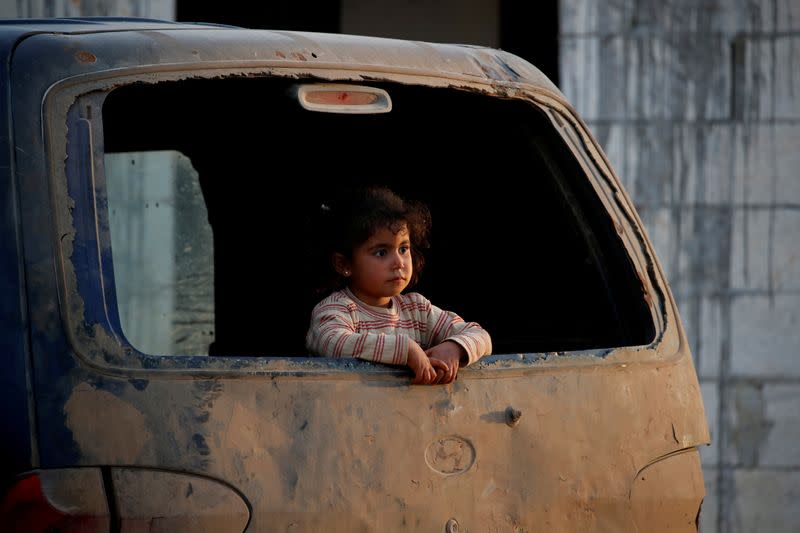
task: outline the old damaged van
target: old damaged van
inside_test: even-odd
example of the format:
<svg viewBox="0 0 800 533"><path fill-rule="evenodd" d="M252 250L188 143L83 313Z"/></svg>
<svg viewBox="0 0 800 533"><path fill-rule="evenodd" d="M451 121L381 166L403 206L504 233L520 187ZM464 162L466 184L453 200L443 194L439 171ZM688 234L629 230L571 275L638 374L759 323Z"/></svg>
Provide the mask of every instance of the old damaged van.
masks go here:
<svg viewBox="0 0 800 533"><path fill-rule="evenodd" d="M4 530L173 531L638 531L694 530L705 490L697 447L710 441L693 361L670 288L634 207L597 143L556 86L529 63L497 49L351 36L252 30L132 19L61 19L0 22L0 124L0 340L3 447L0 514ZM431 206L434 243L418 290L438 304L478 321L493 334L494 354L461 371L449 386L411 386L407 370L359 361L309 357L303 344L314 296L306 250L308 221L330 192L343 185L379 182Z"/></svg>

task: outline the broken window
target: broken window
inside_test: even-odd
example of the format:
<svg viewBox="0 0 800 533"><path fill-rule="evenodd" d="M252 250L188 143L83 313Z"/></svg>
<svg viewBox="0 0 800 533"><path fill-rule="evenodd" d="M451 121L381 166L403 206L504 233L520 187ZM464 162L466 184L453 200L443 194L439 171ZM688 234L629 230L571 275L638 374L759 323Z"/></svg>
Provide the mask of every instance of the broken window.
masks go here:
<svg viewBox="0 0 800 533"><path fill-rule="evenodd" d="M306 355L304 342L310 311L322 296L314 292L315 264L309 263L308 222L332 189L353 184L381 184L430 206L433 219L432 246L417 290L437 304L481 323L492 335L495 353L550 352L649 344L656 333L642 285L609 216L580 163L544 110L529 102L498 98L461 90L369 82L391 94L393 109L385 114L348 115L310 112L298 105L291 89L299 81L265 77L231 77L126 85L109 92L103 106L103 144L115 281L122 330L134 348L149 354Z"/></svg>

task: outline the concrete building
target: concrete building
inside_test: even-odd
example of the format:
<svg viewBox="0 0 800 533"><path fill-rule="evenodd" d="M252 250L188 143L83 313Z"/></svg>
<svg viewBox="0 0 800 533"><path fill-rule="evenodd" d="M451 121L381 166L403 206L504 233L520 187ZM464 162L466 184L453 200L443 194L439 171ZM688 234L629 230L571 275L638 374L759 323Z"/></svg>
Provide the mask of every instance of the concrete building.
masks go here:
<svg viewBox="0 0 800 533"><path fill-rule="evenodd" d="M560 56L561 86L605 148L642 215L676 294L694 353L714 442L702 454L708 493L702 517L702 531L796 531L800 526L800 446L800 328L800 68L800 0L659 0L561 0L560 5Z"/></svg>

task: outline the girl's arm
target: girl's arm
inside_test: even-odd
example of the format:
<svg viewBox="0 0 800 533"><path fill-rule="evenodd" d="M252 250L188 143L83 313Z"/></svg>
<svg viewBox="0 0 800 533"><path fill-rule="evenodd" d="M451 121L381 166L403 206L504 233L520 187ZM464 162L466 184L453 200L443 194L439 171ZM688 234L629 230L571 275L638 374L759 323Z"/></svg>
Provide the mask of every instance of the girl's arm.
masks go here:
<svg viewBox="0 0 800 533"><path fill-rule="evenodd" d="M431 360L417 343L404 334L364 333L357 332L347 305L337 304L320 304L312 313L311 326L308 331L306 344L308 349L314 354L332 357L355 357L375 362L407 366L416 374L412 384L432 384L436 379L436 368L446 372L448 366L441 361Z"/></svg>
<svg viewBox="0 0 800 533"><path fill-rule="evenodd" d="M403 334L359 333L356 329L347 304L323 302L312 311L311 323L306 340L306 346L313 354L330 357L354 357L371 361L397 365L408 365L409 337Z"/></svg>
<svg viewBox="0 0 800 533"><path fill-rule="evenodd" d="M477 323L465 321L455 313L438 308L428 302L430 307L427 311L427 325L426 332L428 337L427 342L429 350L447 341L451 341L462 348L464 357L459 363L462 367L475 362L483 356L491 354L492 346L490 334Z"/></svg>

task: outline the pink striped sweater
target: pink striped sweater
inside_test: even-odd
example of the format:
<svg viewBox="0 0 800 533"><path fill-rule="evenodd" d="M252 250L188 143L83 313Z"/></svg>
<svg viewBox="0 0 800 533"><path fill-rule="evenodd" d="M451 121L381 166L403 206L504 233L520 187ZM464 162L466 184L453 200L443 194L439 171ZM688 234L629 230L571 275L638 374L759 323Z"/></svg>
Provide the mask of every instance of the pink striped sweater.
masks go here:
<svg viewBox="0 0 800 533"><path fill-rule="evenodd" d="M390 308L370 306L359 300L348 288L332 294L320 302L312 312L311 323L306 340L306 346L313 354L331 357L355 357L371 361L399 365L406 365L409 339L414 339L424 350L447 340L454 341L464 348L471 364L483 356L490 354L492 349L490 335L479 324L465 321L454 313L440 309L418 293L401 294L392 298Z"/></svg>

